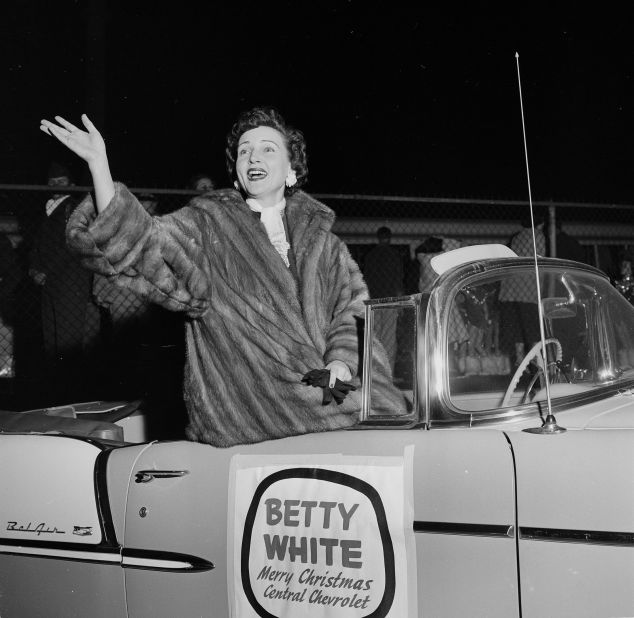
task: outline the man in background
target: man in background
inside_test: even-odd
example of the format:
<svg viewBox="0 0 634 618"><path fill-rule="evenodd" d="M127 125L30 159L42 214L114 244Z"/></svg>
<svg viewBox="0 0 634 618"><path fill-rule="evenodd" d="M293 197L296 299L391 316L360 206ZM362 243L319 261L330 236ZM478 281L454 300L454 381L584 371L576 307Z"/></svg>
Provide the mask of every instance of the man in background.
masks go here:
<svg viewBox="0 0 634 618"><path fill-rule="evenodd" d="M67 249L65 238L66 225L72 213L84 196L63 190L73 184L70 170L57 162L52 162L48 170L47 185L55 190L45 204L45 210L30 253L29 274L41 291L41 316L44 359L44 366L52 404L62 403L69 398L79 397L86 385L85 379L88 374L87 353L96 340L99 328L98 314L91 300L92 276Z"/></svg>
<svg viewBox="0 0 634 618"><path fill-rule="evenodd" d="M556 256L560 258L573 260L585 263L586 259L584 247L580 244L578 240L563 230L561 218L557 217L555 221L556 235Z"/></svg>
<svg viewBox="0 0 634 618"><path fill-rule="evenodd" d="M16 292L21 276L19 261L13 242L7 233L0 231L0 378L9 377L14 377L14 330L13 326L16 310Z"/></svg>

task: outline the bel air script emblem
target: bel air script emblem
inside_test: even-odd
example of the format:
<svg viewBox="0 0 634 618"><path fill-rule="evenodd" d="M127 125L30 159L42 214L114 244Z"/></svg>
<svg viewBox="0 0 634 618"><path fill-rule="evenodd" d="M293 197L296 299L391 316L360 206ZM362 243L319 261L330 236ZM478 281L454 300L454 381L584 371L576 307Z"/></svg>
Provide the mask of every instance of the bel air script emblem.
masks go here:
<svg viewBox="0 0 634 618"><path fill-rule="evenodd" d="M26 525L20 524L16 521L8 521L7 524L6 530L12 532L27 532L35 534L37 536L44 534L65 534L64 530L58 530L56 526L50 527L46 522L42 522L35 525L31 522Z"/></svg>

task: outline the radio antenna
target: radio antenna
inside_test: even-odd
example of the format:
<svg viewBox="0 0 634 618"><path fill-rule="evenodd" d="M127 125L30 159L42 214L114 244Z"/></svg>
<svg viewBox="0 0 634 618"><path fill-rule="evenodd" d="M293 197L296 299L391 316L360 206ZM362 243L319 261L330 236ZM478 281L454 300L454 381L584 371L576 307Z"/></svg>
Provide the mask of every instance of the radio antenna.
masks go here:
<svg viewBox="0 0 634 618"><path fill-rule="evenodd" d="M552 410L546 348L544 326L544 320L540 281L537 254L537 249L531 187L526 135L519 63L519 53L515 53L520 103L523 137L526 170L533 245L533 251L535 275L537 295L538 317L540 330L542 369L544 376L546 388L547 408L548 411L547 416L542 427L525 430L532 433L549 434L560 433L567 430L558 426Z"/></svg>

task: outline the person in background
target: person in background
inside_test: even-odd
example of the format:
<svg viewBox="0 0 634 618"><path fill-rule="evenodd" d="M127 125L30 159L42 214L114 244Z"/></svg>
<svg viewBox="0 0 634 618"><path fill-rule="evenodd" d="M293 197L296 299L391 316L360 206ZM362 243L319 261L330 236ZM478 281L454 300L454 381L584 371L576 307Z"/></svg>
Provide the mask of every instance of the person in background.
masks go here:
<svg viewBox="0 0 634 618"><path fill-rule="evenodd" d="M423 241L415 250L416 259L419 263L419 272L418 291L424 293L428 293L437 277L438 276L431 266L431 259L436 255L460 247L460 242L454 239L434 236L430 236Z"/></svg>
<svg viewBox="0 0 634 618"><path fill-rule="evenodd" d="M556 257L566 259L582 262L586 262L585 250L578 240L563 230L562 221L558 216L555 221L556 235Z"/></svg>
<svg viewBox="0 0 634 618"><path fill-rule="evenodd" d="M382 226L376 230L377 244L365 255L363 272L370 296L374 298L398 297L403 295L403 279L404 275L403 258L399 251L391 246L392 233L390 227ZM377 336L385 348L389 358L390 366L393 373L397 354L397 314L393 311L376 311L374 318L374 326Z"/></svg>
<svg viewBox="0 0 634 618"><path fill-rule="evenodd" d="M518 277L506 278L501 282L499 295L501 322L504 326L500 331L501 346L513 356L515 365L519 365L523 359L525 354L540 337L540 331L535 302L537 295L536 285L534 277L523 275ZM518 256L533 257L534 251L532 226L530 219L523 219L521 223L521 229L511 236L508 245ZM544 229L545 222L543 217L535 216L535 245L538 256L545 256L547 252L547 241Z"/></svg>
<svg viewBox="0 0 634 618"><path fill-rule="evenodd" d="M429 293L438 274L432 268L430 263L432 258L442 252L443 241L441 237L430 236L424 240L421 244L416 247L415 251L415 255L419 265L418 292L425 293Z"/></svg>
<svg viewBox="0 0 634 618"><path fill-rule="evenodd" d="M424 240L421 244L416 247L415 252L416 257L420 265L419 274L418 291L422 293L429 293L438 275L433 269L431 265L431 259L438 254L461 247L460 241L456 239L434 236L430 236ZM450 329L450 345L456 344L460 347L468 338L467 328L461 315L456 314L452 318Z"/></svg>
<svg viewBox="0 0 634 618"><path fill-rule="evenodd" d="M87 385L86 376L88 368L87 359L97 340L99 328L98 313L91 300L92 274L81 266L66 246L66 225L84 195L79 195L63 190L73 184L69 168L53 160L48 171L47 184L54 190L45 205L43 216L30 253L29 274L41 291L41 318L45 367L44 371L50 388L51 404L79 395L83 387Z"/></svg>
<svg viewBox="0 0 634 618"><path fill-rule="evenodd" d="M225 160L235 187L194 197L186 207L160 218L151 217L124 185L112 182L104 139L87 117L81 116L85 131L58 116L55 123L43 119L41 129L59 140L87 162L93 178L97 210L87 198L68 223L68 242L87 267L171 310L185 312L187 351L184 391L189 420L186 436L191 440L226 446L352 426L356 423L361 402L361 390L353 390L343 399L327 400L323 391L304 381L313 370L327 373L326 389L359 384L358 373L362 342L358 338L368 292L358 267L344 243L331 231L335 213L298 188L306 182L308 169L304 135L290 126L274 108L255 108L240 115L227 136ZM373 358L374 380L373 407L378 411L406 412L404 396L392 386L385 351L377 344Z"/></svg>
<svg viewBox="0 0 634 618"><path fill-rule="evenodd" d="M390 227L382 226L376 230L377 244L365 255L363 273L371 298L397 297L403 295L403 258L400 252L391 245L392 233Z"/></svg>
<svg viewBox="0 0 634 618"><path fill-rule="evenodd" d="M14 377L14 323L16 312L16 293L21 277L21 269L13 241L7 233L0 231L0 377Z"/></svg>
<svg viewBox="0 0 634 618"><path fill-rule="evenodd" d="M188 183L188 188L202 193L212 191L216 188L216 184L211 176L207 174L203 173L198 173L191 177Z"/></svg>

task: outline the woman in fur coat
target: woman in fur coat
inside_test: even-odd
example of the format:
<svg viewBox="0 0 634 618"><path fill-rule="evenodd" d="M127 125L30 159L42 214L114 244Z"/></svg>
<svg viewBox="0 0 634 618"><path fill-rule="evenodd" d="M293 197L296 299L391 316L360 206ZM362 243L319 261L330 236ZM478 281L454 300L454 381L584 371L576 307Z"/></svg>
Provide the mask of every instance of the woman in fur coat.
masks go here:
<svg viewBox="0 0 634 618"><path fill-rule="evenodd" d="M315 368L330 370L329 383L358 381L361 325L367 291L361 274L343 242L331 232L335 213L299 189L307 178L306 149L302 133L289 127L275 109L256 108L239 116L227 138L226 160L235 188L210 192L192 199L186 207L162 217L151 217L124 185L112 181L103 137L85 115L81 116L85 131L58 116L55 123L43 119L40 129L55 137L87 162L93 179L97 213L90 198L80 205L67 225L67 241L88 268L168 309L185 312L188 317L186 331L187 361L183 394L189 415L188 438L222 447L299 434L339 429L355 424L360 406L360 390L350 392L342 402L322 403L322 389L303 384L302 377ZM386 356L379 346L374 363L373 409L405 412L403 398L392 385Z"/></svg>

